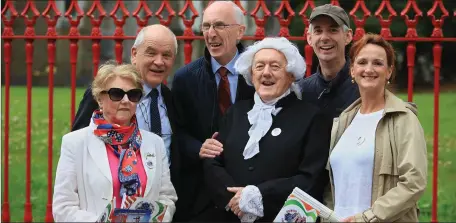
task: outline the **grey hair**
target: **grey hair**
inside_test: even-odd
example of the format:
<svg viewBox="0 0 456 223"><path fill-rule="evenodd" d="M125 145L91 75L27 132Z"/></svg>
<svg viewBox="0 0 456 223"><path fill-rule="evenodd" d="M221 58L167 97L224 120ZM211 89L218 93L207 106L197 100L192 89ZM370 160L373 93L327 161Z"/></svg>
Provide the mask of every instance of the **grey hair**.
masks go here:
<svg viewBox="0 0 456 223"><path fill-rule="evenodd" d="M140 30L140 31L137 35L134 43L132 47L133 48L137 48L142 44L144 40L145 32L144 30L148 28L146 27ZM165 27L168 29L172 36L174 41L175 51L175 55L177 54L178 50L178 46L177 39L175 35L168 27L164 26Z"/></svg>
<svg viewBox="0 0 456 223"><path fill-rule="evenodd" d="M311 34L313 30L313 26L311 22L309 25L309 27L307 33L310 34ZM347 32L351 29L346 25L344 24L342 27L344 32Z"/></svg>
<svg viewBox="0 0 456 223"><path fill-rule="evenodd" d="M245 78L247 84L252 85L252 66L254 57L256 53L262 49L274 49L282 53L285 57L287 61L286 70L287 72L292 73L295 78L295 82L303 78L306 70L306 66L304 58L299 52L299 51L295 44L294 44L287 39L283 37L268 37L256 42L247 48L239 57L236 61L234 66L235 70ZM300 95L299 88L296 87L294 82L291 87L291 90L295 91L295 93Z"/></svg>
<svg viewBox="0 0 456 223"><path fill-rule="evenodd" d="M227 3L231 5L233 5L232 6L234 10L234 16L237 23L237 24L244 25L245 25L244 18L244 14L240 7L233 2L231 1L216 1L219 2ZM204 16L204 11L203 14Z"/></svg>

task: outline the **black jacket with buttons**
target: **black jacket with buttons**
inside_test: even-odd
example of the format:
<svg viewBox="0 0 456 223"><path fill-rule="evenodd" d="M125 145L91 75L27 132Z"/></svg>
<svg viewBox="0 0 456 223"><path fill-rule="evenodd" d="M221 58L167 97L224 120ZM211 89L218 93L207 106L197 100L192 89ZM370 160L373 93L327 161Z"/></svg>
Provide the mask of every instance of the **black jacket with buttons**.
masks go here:
<svg viewBox="0 0 456 223"><path fill-rule="evenodd" d="M251 110L254 104L254 99L238 102L229 109L222 123L218 139L224 146L224 150L221 155L213 159L206 159L204 165L205 180L213 201L219 208L223 208L227 205L234 194L227 191L226 187L244 187L248 185L253 185L258 187L262 195L264 211L264 216L260 221L272 222L294 188L298 187L317 199L321 201L324 186L328 183L328 174L325 168L329 150L330 132L332 121L330 117L320 114L318 108L310 104L297 99L295 95L291 93L277 103L276 107L282 107L281 111L273 118L273 123L269 130L259 143L259 153L246 161L243 156L243 150L249 138L248 132L251 126L249 122L247 113ZM270 133L274 130L274 134Z"/></svg>
<svg viewBox="0 0 456 223"><path fill-rule="evenodd" d="M350 71L350 62L349 58L346 58L346 62L343 68L339 72L334 79L330 81L326 81L321 73L320 67L317 68L317 72L307 78L303 79L298 82L303 94L302 96L304 100L318 106L322 111L333 117L338 117L343 110L344 110L356 100L360 97L357 84L351 82Z"/></svg>

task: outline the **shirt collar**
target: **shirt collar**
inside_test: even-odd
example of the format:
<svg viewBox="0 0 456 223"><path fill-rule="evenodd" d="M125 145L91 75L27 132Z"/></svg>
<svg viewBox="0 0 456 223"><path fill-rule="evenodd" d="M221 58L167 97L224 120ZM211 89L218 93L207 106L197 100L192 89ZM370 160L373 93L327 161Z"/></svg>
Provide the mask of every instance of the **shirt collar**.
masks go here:
<svg viewBox="0 0 456 223"><path fill-rule="evenodd" d="M346 61L344 65L340 71L337 74L335 78L329 81L325 80L322 73L321 74L321 69L319 65L317 68L316 74L324 85L329 87L330 88L334 88L340 85L349 77L349 72L350 60L347 56L346 59L345 57Z"/></svg>
<svg viewBox="0 0 456 223"><path fill-rule="evenodd" d="M153 88L152 88L148 85L147 84L143 84L143 89L145 94L144 95L142 99L140 100L142 101L147 98L148 98L149 93L151 92ZM156 89L157 89L159 93L159 98L161 95L161 84L157 86Z"/></svg>
<svg viewBox="0 0 456 223"><path fill-rule="evenodd" d="M237 50L235 55L230 62L226 65L225 64L225 68L227 68L231 75L234 75L238 73L236 71L235 73L234 65L236 61L239 56L239 51ZM217 62L212 56L211 59L211 64L213 73L215 74L222 65Z"/></svg>

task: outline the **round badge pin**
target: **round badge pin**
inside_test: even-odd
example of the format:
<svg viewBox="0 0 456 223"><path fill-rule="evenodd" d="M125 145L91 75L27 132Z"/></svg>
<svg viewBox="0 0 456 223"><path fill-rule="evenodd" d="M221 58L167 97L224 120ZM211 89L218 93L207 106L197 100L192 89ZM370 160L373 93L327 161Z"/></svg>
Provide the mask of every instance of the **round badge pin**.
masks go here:
<svg viewBox="0 0 456 223"><path fill-rule="evenodd" d="M152 169L153 167L153 162L152 161L148 161L147 160L146 165L149 169Z"/></svg>
<svg viewBox="0 0 456 223"><path fill-rule="evenodd" d="M274 129L273 129L271 133L272 135L273 136L277 136L281 134L281 129L280 128L276 128Z"/></svg>

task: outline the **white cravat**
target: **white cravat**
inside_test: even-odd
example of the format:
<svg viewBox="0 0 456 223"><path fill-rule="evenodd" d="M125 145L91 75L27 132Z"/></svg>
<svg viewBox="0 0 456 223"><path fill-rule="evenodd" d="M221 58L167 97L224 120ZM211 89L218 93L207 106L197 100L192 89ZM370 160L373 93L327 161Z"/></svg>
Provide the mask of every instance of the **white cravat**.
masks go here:
<svg viewBox="0 0 456 223"><path fill-rule="evenodd" d="M264 135L268 132L273 122L272 115L277 115L281 108L276 108L275 106L278 101L282 98L291 93L289 88L284 94L273 100L265 103L261 99L259 95L255 91L254 100L254 105L252 109L248 113L248 119L251 126L248 132L250 137L244 149L243 154L245 160L249 159L259 153L259 142Z"/></svg>

